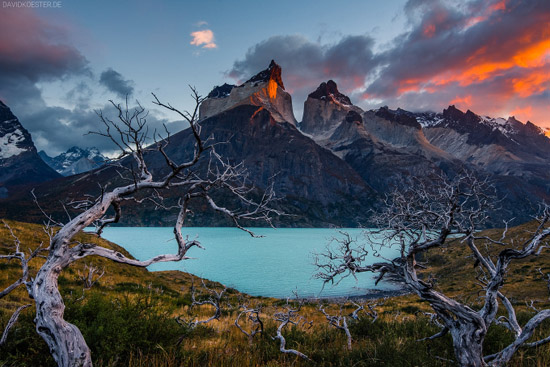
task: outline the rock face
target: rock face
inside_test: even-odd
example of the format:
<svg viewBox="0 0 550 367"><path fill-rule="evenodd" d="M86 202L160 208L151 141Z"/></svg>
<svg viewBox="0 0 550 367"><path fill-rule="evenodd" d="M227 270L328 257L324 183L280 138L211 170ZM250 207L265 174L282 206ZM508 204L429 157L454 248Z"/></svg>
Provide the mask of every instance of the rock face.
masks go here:
<svg viewBox="0 0 550 367"><path fill-rule="evenodd" d="M260 72L241 85L237 86L232 86L225 83L223 86L214 88L209 94L207 98L200 106L200 119L202 120L216 115L231 108L242 105L251 105L265 108L269 111L276 122L286 122L296 125L296 120L293 113L291 96L285 90L282 78L282 72L281 67L272 60L268 68Z"/></svg>
<svg viewBox="0 0 550 367"><path fill-rule="evenodd" d="M364 112L358 107L353 105L350 99L346 96L338 91L337 85L334 81L322 82L315 91L309 94L307 99L304 103L304 112L302 121L299 126L302 132L312 135L315 139L320 139L328 137L351 110L360 115Z"/></svg>
<svg viewBox="0 0 550 367"><path fill-rule="evenodd" d="M507 175L519 175L523 172L527 173L540 166L548 166L550 161L550 140L545 135L543 130L529 122L524 124L512 117L505 119L480 116L469 110L465 113L451 105L440 114L420 114L416 117L422 125L425 134L430 143L446 151L453 156L463 161L469 162L493 173Z"/></svg>
<svg viewBox="0 0 550 367"><path fill-rule="evenodd" d="M386 193L393 188L404 189L411 185L413 177L433 178L437 175L450 173L459 169L461 164L443 151L431 145L423 135L419 125L415 125L406 120L396 117L395 112L386 108L375 111L368 111L361 115L354 111L350 111L328 139L319 140L319 143L331 150L354 168L367 183L380 193Z"/></svg>
<svg viewBox="0 0 550 367"><path fill-rule="evenodd" d="M55 157L50 157L43 151L39 152L40 157L52 168L62 175L67 176L73 175L89 171L101 167L108 159L100 153L98 149L94 147L84 149L74 146L62 154Z"/></svg>
<svg viewBox="0 0 550 367"><path fill-rule="evenodd" d="M352 167L305 135L296 128L289 94L285 92L280 67L273 61L269 68L259 73L240 86L225 85L215 88L201 106L201 136L214 138L210 143L219 142L214 149L225 159L235 164L243 163L249 174L249 181L258 194L272 184L278 199L276 206L288 215L277 218L276 224L286 226L354 226L366 222L368 211L363 209L373 207L376 200L375 192ZM75 199L83 198L85 194L100 195L98 182L112 186L122 182L116 168L107 166L72 177L66 177L54 186L44 184L35 190L42 197L41 202L49 207L51 212L61 216L65 214L58 200L68 197ZM122 223L137 225L168 225L173 221L173 213L167 215L146 204L137 205L129 202ZM194 141L191 131L187 129L171 136L169 144L165 148L166 153L176 162L187 161L193 153ZM213 214L204 205L192 208L195 215L190 219L193 225L231 225L222 217ZM2 204L4 214L0 209L0 215L17 216L22 207L28 208L26 215L33 211L31 202L22 197ZM164 157L155 151L146 156L151 173L163 175L168 173ZM166 199L176 201L182 194L175 188L166 193ZM350 113L348 119L352 124L360 123L361 115ZM198 163L197 171L210 169L206 159ZM228 199L223 196L215 198L222 204ZM128 166L132 163L127 160L120 163Z"/></svg>
<svg viewBox="0 0 550 367"><path fill-rule="evenodd" d="M60 176L47 165L42 160L38 155L36 148L29 133L21 124L8 107L0 100L0 197L4 197L8 196L12 186L43 182L55 178Z"/></svg>
<svg viewBox="0 0 550 367"><path fill-rule="evenodd" d="M500 198L500 209L490 214L489 226L502 226L502 220L516 219L516 224L530 220L533 206L543 200L550 201L550 140L542 129L529 122L524 124L513 117L505 119L477 115L471 111L463 112L451 105L441 113L427 112L419 113L385 107L363 112L329 80L310 94L304 105L304 115L300 131L295 125L290 95L284 90L281 68L273 61L268 68L255 75L240 86L225 84L213 89L200 107L201 134L204 138L212 136L218 153L225 159L235 164L243 163L249 173L248 179L255 195L272 184L278 197L277 208L290 215L278 218L276 224L282 226L352 226L368 224L368 210L379 207L381 198L395 189L404 190L422 180L428 183L442 176L452 178L466 170L487 178L493 183ZM36 177L44 181L57 175L39 159L29 134L2 103L0 110L0 162L3 166L0 175L4 181L23 184ZM69 198L78 200L101 194L98 183L112 187L125 182L114 167L105 166L73 176L35 185L42 204L61 218L67 215L59 202ZM172 223L175 214L156 210L153 204L128 202L122 222L128 225L167 225ZM0 217L39 221L43 218L32 201L15 190L13 196L0 202ZM172 136L165 150L175 162L187 161L193 154L193 138L189 128ZM78 173L80 161L93 160L89 153L74 148L54 159L44 156L64 174ZM231 225L199 203L191 209L195 213L190 224L208 226ZM153 174L166 175L165 159L159 153L151 152L145 157ZM182 193L175 187L166 193L167 205L176 202ZM209 169L207 158L196 167L197 171ZM223 205L227 197L222 195L215 198ZM129 168L131 163L129 159L118 162ZM36 173L41 166L44 173ZM3 183L0 190L6 190Z"/></svg>

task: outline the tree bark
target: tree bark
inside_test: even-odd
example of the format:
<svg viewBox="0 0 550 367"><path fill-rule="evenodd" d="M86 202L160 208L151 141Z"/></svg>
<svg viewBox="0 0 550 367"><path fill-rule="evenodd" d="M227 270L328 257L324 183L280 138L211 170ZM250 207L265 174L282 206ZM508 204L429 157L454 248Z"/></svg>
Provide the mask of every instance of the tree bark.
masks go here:
<svg viewBox="0 0 550 367"><path fill-rule="evenodd" d="M459 327L450 330L452 337L454 350L458 365L465 367L484 367L486 364L483 359L483 350L482 352L483 341L486 334L486 328L482 325L475 326L477 325L471 323L463 324Z"/></svg>
<svg viewBox="0 0 550 367"><path fill-rule="evenodd" d="M37 333L46 341L52 355L58 366L63 367L91 367L92 363L90 350L86 343L82 334L76 326L64 320L63 318L65 306L62 297L58 290L58 276L64 267L60 257L54 255L49 257L45 264L40 269L33 284L32 294L36 304L36 318L35 320Z"/></svg>

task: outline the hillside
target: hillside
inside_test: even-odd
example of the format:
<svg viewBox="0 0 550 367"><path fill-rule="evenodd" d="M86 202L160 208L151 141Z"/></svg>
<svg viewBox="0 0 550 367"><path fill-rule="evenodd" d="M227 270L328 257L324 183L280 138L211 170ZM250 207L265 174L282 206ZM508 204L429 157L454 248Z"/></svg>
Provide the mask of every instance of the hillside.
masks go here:
<svg viewBox="0 0 550 367"><path fill-rule="evenodd" d="M173 320L177 316L208 318L213 310L209 305L189 310L191 275L180 272L152 272L99 259L90 259L66 270L61 274L59 283L66 303L66 319L80 327L91 349L96 366L289 366L307 366L313 364L279 352L277 342L271 339L277 325L272 318L274 313L281 311L287 301L249 297L229 288L220 320L191 330L180 326ZM427 342L415 341L438 331L421 312L430 309L415 296L407 295L386 300L383 304L375 307L381 317L374 323L368 315L350 327L353 338L353 349L347 352L344 333L328 326L315 300L304 304L300 312L304 320L284 332L289 347L298 349L322 366L368 365L373 366L401 365L422 366L452 366L453 351L448 337ZM425 275L434 274L440 288L463 300L470 299L475 308L477 293L472 263L464 246L457 242L446 248L430 253L426 261L433 266ZM34 366L54 366L44 342L36 335L32 321L34 312L32 307L25 311L10 335L7 345L0 348L0 365ZM513 264L503 290L516 303L522 306L526 300L537 299L536 307L548 306L547 284L534 269L540 268L545 273L550 271L550 255L546 253L537 258ZM264 335L256 336L250 345L246 337L233 325L243 303L253 306L262 306L261 316L265 325ZM47 238L39 225L8 221L24 246L32 248ZM515 357L512 366L541 366L550 364L550 347L546 346L536 350L526 350ZM0 329L4 326L12 310L30 301L21 287L18 292L0 300ZM89 290L84 291L79 275L84 273L85 263L105 270L105 275ZM0 262L0 290L16 278L21 270L17 262ZM508 343L510 339L507 330L496 327L489 333L486 344L488 352ZM3 224L0 229L0 254L8 253L13 243ZM124 252L119 246L88 235L80 235L77 240L100 241L102 245ZM519 237L533 225L528 224L510 229L508 236ZM550 326L547 322L536 334L537 339L549 334ZM341 307L333 301L324 307L335 315ZM533 313L526 307L520 307L520 320ZM351 312L354 308L348 303L343 309L343 313ZM209 287L221 289L219 284L207 282ZM36 270L39 260L31 267L31 276ZM200 280L195 278L195 285L200 289ZM439 359L433 359L433 351L437 351Z"/></svg>

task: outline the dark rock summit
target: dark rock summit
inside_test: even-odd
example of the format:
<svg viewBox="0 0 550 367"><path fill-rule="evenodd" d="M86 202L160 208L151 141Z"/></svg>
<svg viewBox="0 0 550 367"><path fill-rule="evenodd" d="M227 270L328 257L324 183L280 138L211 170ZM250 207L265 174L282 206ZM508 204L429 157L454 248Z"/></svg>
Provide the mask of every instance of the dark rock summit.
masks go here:
<svg viewBox="0 0 550 367"><path fill-rule="evenodd" d="M283 90L285 89L284 84L282 80L282 70L280 66L273 60L271 60L269 67L255 75L244 83L259 83L268 82L272 80L278 84Z"/></svg>
<svg viewBox="0 0 550 367"><path fill-rule="evenodd" d="M230 84L224 83L223 85L214 87L210 93L208 94L207 98L225 98L229 96L231 91L235 86Z"/></svg>
<svg viewBox="0 0 550 367"><path fill-rule="evenodd" d="M353 105L349 97L339 92L337 85L332 79L327 82L322 82L316 90L307 96L314 99L331 99L340 103L347 105Z"/></svg>
<svg viewBox="0 0 550 367"><path fill-rule="evenodd" d="M422 128L417 121L415 117L408 114L404 110L398 109L394 111L390 109L386 106L380 108L376 111L375 115L389 121L397 123L401 125L409 126L418 129Z"/></svg>
<svg viewBox="0 0 550 367"><path fill-rule="evenodd" d="M362 124L363 122L362 116L357 112L355 111L350 110L347 114L345 118L345 121L352 123L354 122L358 124Z"/></svg>

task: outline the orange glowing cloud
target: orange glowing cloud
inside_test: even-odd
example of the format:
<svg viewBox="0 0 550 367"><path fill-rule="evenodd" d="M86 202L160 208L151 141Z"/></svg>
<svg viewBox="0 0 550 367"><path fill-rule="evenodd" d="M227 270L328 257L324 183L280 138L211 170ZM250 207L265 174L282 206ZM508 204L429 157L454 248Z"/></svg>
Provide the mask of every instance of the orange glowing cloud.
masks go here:
<svg viewBox="0 0 550 367"><path fill-rule="evenodd" d="M424 27L423 32L424 36L428 37L429 38L433 37L433 36L435 33L436 28L434 24L429 24Z"/></svg>
<svg viewBox="0 0 550 367"><path fill-rule="evenodd" d="M192 41L189 43L192 45L198 46L204 48L210 49L217 48L217 45L214 40L214 34L211 30L207 29L203 30L197 31L191 33L191 37L193 37Z"/></svg>
<svg viewBox="0 0 550 367"><path fill-rule="evenodd" d="M500 10L506 10L506 0L502 0L498 2L493 4L488 7L489 11L492 12Z"/></svg>
<svg viewBox="0 0 550 367"><path fill-rule="evenodd" d="M463 97L456 97L448 103L451 105L457 105L458 107L459 108L464 109L468 109L472 104L472 98L471 94Z"/></svg>
<svg viewBox="0 0 550 367"><path fill-rule="evenodd" d="M426 81L416 78L412 78L414 79L409 79L400 81L399 84L398 93L400 94L404 94L410 92L418 92L421 88L420 84Z"/></svg>
<svg viewBox="0 0 550 367"><path fill-rule="evenodd" d="M509 114L512 116L520 116L524 120L528 120L532 119L533 115L533 110L532 106L528 106L524 107L517 107L510 112Z"/></svg>
<svg viewBox="0 0 550 367"><path fill-rule="evenodd" d="M550 74L546 68L542 70L534 71L530 74L523 78L516 78L512 79L513 88L516 93L521 97L526 98L532 95L539 94L547 90L550 84Z"/></svg>

